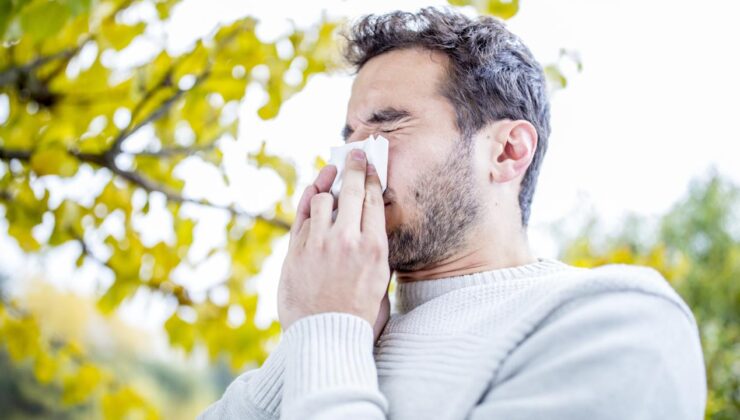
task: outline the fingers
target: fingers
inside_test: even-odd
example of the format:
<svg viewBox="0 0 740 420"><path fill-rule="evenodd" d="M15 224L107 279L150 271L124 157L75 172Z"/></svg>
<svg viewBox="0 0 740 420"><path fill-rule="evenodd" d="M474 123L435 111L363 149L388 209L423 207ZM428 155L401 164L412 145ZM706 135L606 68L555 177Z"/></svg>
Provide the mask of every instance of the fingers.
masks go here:
<svg viewBox="0 0 740 420"><path fill-rule="evenodd" d="M335 224L343 229L359 232L361 227L361 214L365 197L365 183L366 161L364 152L360 149L354 149L348 153L342 180L342 186L338 200L338 211Z"/></svg>
<svg viewBox="0 0 740 420"><path fill-rule="evenodd" d="M333 165L325 165L320 171L315 181L304 190L298 205L295 220L291 226L289 246L295 243L294 239L300 231L304 223L310 216L311 199L315 195L329 190L337 173L337 168Z"/></svg>
<svg viewBox="0 0 740 420"><path fill-rule="evenodd" d="M309 236L314 236L319 233L327 231L331 226L332 222L331 218L334 199L333 195L328 192L323 192L313 196L310 205L310 212L311 228L309 232Z"/></svg>
<svg viewBox="0 0 740 420"><path fill-rule="evenodd" d="M384 203L382 195L382 186L378 175L371 163L368 167L368 173L365 180L365 195L362 214L361 232L376 232L383 235L382 239L386 239L385 222L385 212Z"/></svg>

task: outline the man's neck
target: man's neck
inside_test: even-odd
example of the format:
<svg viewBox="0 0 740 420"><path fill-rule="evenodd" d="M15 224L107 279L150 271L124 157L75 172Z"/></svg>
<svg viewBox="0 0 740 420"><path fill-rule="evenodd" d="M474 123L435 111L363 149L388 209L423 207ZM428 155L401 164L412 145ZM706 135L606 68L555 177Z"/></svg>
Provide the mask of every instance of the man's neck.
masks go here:
<svg viewBox="0 0 740 420"><path fill-rule="evenodd" d="M531 253L525 232L518 232L517 234L503 235L499 231L497 236L484 233L473 236L471 240L467 241L468 246L443 261L430 265L414 271L396 271L396 281L401 283L459 276L472 273L519 266L538 261ZM490 238L505 238L505 240L494 240Z"/></svg>

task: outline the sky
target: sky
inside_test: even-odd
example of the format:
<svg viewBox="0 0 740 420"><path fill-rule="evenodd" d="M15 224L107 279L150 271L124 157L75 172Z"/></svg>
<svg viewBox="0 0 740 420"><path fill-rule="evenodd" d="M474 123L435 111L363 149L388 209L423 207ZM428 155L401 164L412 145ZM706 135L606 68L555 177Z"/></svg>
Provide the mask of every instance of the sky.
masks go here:
<svg viewBox="0 0 740 420"><path fill-rule="evenodd" d="M596 212L609 226L618 226L624 214L633 213L649 218L666 212L686 191L690 179L706 174L710 166L740 184L738 117L740 92L740 25L735 24L740 12L740 2L715 0L702 2L655 0L645 2L522 0L520 12L506 25L524 41L543 65L557 61L561 47L578 53L584 66L581 72L566 64L567 88L555 92L551 100L552 133L535 194L529 232L531 246L537 256L557 257L557 240L551 226L578 226L587 210ZM314 76L303 91L285 103L277 119L261 121L254 115L265 95L251 86L239 111L240 131L239 139L224 146L233 151L256 151L266 139L268 152L294 160L300 177L295 200L316 175L312 165L316 155L328 160L330 147L339 145L352 79L348 74ZM187 0L175 9L170 23L155 35L167 35L168 49L175 52L188 50L194 40L211 32L215 26L249 14L259 18L258 35L267 41L288 29L286 18L303 27L318 21L322 13L353 18L364 14L445 4L439 1L294 1L280 2L224 0L219 1ZM219 181L220 176L193 162L180 170L187 179L185 194L220 201L235 200L247 210L261 210L284 195L284 185L274 173L227 160L225 164L235 177L245 180L229 189ZM77 250L69 246L41 257L25 258L7 235L7 223L0 221L0 267L21 277L42 273L60 287L91 294L99 271L91 265L75 272L73 265ZM250 282L261 296L257 322L263 325L276 317L276 289L287 245L287 236L275 243L275 253L268 259L261 274ZM131 324L156 332L174 308L143 292L121 308L120 315ZM226 273L227 266L217 258L192 273L184 273L181 282L195 289L208 287ZM217 213L200 213L204 220L198 227L195 253L220 239L210 233L223 224L223 217ZM151 52L143 43L118 59L124 61L146 60ZM156 238L165 213L155 211L144 223Z"/></svg>

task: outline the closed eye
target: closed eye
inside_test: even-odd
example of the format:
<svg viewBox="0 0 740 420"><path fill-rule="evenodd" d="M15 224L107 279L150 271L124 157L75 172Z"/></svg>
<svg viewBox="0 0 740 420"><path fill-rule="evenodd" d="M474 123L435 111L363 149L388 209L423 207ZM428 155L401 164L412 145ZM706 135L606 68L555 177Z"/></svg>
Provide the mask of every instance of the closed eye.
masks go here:
<svg viewBox="0 0 740 420"><path fill-rule="evenodd" d="M400 130L401 128L402 127L397 127L395 128L379 130L384 133L389 133Z"/></svg>

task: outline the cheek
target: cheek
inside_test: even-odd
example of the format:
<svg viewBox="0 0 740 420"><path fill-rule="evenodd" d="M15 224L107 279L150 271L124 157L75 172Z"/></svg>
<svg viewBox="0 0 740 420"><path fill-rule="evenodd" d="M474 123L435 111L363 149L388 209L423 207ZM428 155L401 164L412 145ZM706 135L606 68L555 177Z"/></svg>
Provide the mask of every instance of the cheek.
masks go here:
<svg viewBox="0 0 740 420"><path fill-rule="evenodd" d="M393 199L399 201L403 201L408 188L414 180L421 167L421 162L418 162L418 158L414 159L412 154L407 150L403 150L399 147L391 147L389 151L388 161L387 184L387 189L393 193Z"/></svg>

